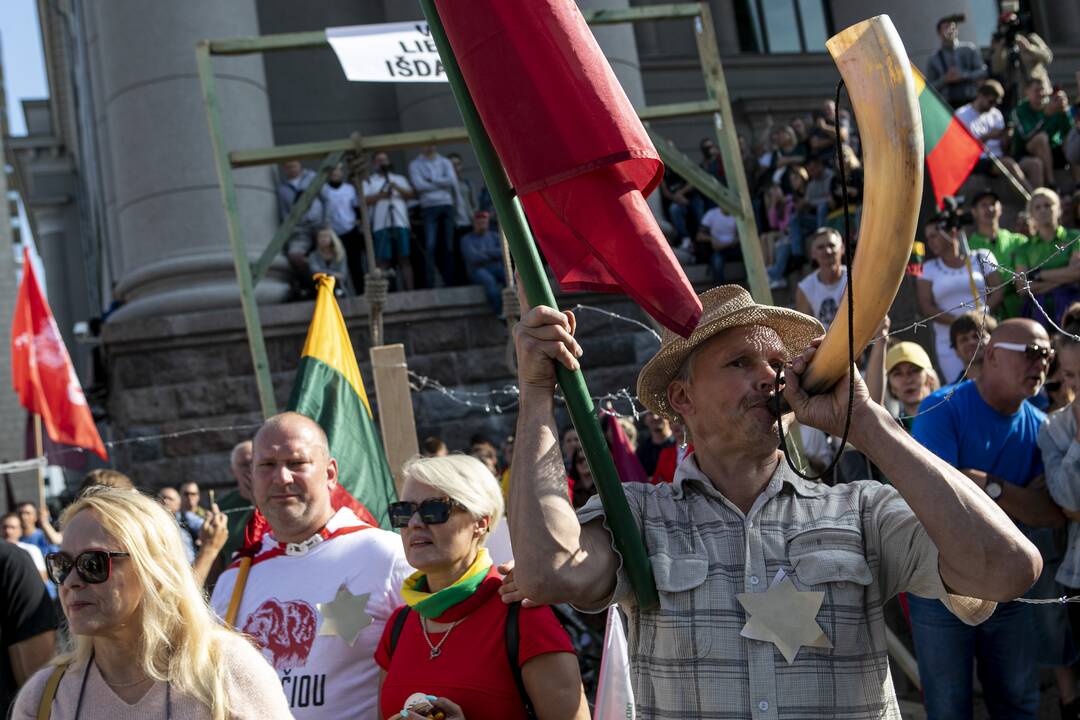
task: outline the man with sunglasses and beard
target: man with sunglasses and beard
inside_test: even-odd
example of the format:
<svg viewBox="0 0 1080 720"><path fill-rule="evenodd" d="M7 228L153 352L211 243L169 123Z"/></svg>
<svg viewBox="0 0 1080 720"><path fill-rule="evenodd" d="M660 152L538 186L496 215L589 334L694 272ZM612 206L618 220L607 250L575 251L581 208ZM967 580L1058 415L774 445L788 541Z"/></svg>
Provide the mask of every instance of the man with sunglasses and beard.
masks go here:
<svg viewBox="0 0 1080 720"><path fill-rule="evenodd" d="M1046 528L1061 527L1065 520L1048 493L1037 438L1046 416L1027 401L1036 395L1044 382L1054 353L1048 335L1041 325L1029 319L1012 319L1002 322L990 336L979 377L956 385L947 400L936 394L924 400L913 426L914 439L966 475L994 501L1044 554L1044 574L1051 565L1044 549L1053 545ZM1068 664L1067 628L1047 633L1042 627L1042 609L1018 602L1001 603L991 617L977 627L969 627L956 620L940 601L909 595L911 620L928 718L970 717L972 702L972 664L976 665L991 717L1034 718L1039 704L1039 664L1057 666Z"/></svg>
<svg viewBox="0 0 1080 720"><path fill-rule="evenodd" d="M255 436L251 492L254 502L271 526L245 574L243 558L235 562L219 577L211 602L215 610L240 631L252 636L278 673L291 710L297 719L376 718L379 675L373 656L386 622L402 601L400 589L412 569L407 565L399 536L364 523L348 507L333 511L330 497L338 476L337 461L331 456L326 434L314 420L290 411L268 419ZM236 604L235 620L229 619L229 607Z"/></svg>

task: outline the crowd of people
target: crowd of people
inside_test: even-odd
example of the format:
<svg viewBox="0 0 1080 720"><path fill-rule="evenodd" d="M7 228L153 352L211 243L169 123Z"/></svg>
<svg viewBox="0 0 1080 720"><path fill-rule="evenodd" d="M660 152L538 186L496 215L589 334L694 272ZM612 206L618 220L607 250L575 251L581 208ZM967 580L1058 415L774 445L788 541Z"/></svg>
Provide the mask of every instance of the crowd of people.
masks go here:
<svg viewBox="0 0 1080 720"><path fill-rule="evenodd" d="M373 153L357 182L350 182L344 163L332 168L304 214L295 223L284 250L294 271L294 297L304 299L312 296L311 276L318 272L334 276L339 297L363 292L365 275L369 272L365 235L362 223L367 218L376 265L390 278L390 289L396 291L473 284L483 286L487 301L497 316L501 314L501 288L506 285L502 248L490 197L483 187L478 193L463 172L462 157L456 152L444 157L433 144L410 161L405 175L395 172L388 152ZM282 164L278 195L279 221L284 221L318 175L293 159Z"/></svg>
<svg viewBox="0 0 1080 720"><path fill-rule="evenodd" d="M785 372L784 395L800 424L832 440L843 433L848 384L809 398L798 383L824 327L811 313L755 304L744 289L728 284L703 293L704 318L689 339L668 332L637 380L639 399L648 409L638 422L603 411L602 426L634 518L642 532L661 599L658 608L640 608L605 524L594 478L574 428L555 426L553 360L574 367L582 354L566 314L542 307L527 310L515 331L522 394L516 433L499 443L479 434L456 453L435 436L403 467L400 499L389 506L391 533L332 500L339 469L321 426L301 414L273 416L229 456L235 488L207 501L194 481L144 494L117 471L93 471L55 524L30 501L4 517L3 698L17 719L50 716L183 717L589 717L603 630L595 613L618 601L628 624L632 675L639 717L687 717L706 705L737 718L788 706L827 716L835 706L861 707L852 717L883 717L895 710L883 623L883 606L900 593L910 626L929 718L969 717L974 702L973 667L993 717L1037 717L1040 667L1054 668L1064 717L1077 717L1075 663L1080 623L1070 607L1017 600L1079 594L1080 441L1076 395L1080 386L1080 303L1068 307L1056 338L1033 319L968 312L952 323L951 344L967 357L970 379L942 388L925 349L910 341L890 343L885 322L856 382L848 466L868 470L856 479L838 471L819 483L790 472L778 449L775 373ZM812 250L827 281L841 240L832 230L812 235ZM817 597L802 629L781 622L803 596ZM816 290L804 289L799 305L812 305ZM1069 521L1068 547L1054 536Z"/></svg>
<svg viewBox="0 0 1080 720"><path fill-rule="evenodd" d="M640 606L577 430L556 424L556 364L578 370L583 353L570 312L524 307L514 331L519 393L517 427L506 439L475 435L464 449L430 436L406 465L384 529L338 491L339 464L319 423L295 412L275 415L231 451L228 492L203 494L198 482L142 489L114 469L90 472L54 525L47 504L26 501L4 516L0 560L0 707L16 718L514 718L588 719L595 696L606 610L616 603L628 633L629 671L639 718L900 717L890 669L886 607L897 601L912 638L928 718L971 718L977 680L991 717L1037 718L1041 668L1054 675L1062 718L1080 718L1074 663L1080 658L1080 603L1031 603L1080 593L1080 200L1054 190L1055 171L1080 167L1080 125L1065 96L1048 85L1049 49L1005 15L988 59L957 39L958 17L942 18L927 77L987 147L976 173L1012 173L1032 196L1012 230L1002 226L1003 199L991 189L950 204L922 228L929 257L912 257L919 311L935 332L925 348L885 319L852 378L819 395L806 395L800 380L839 309L847 281L843 209L845 195L857 219L862 189L857 126L830 101L741 147L772 287L794 286L791 308L760 305L724 275L740 255L737 223L669 169L660 188L678 257L710 266L715 287L701 294L702 319L688 339L667 331L637 378L637 400L647 409L636 421L601 408L601 427L659 595L655 606ZM375 259L399 290L476 283L498 314L507 277L491 205L462 177L460 156L443 157L432 145L398 175L386 153L376 153L356 186L338 166L295 226L285 250L303 296L312 271L335 275L340 293L357 292L367 269L363 216L369 219ZM278 192L283 220L317 175L289 161ZM795 424L809 467L825 476L808 481L785 462L780 430ZM704 140L701 167L725 180L715 142Z"/></svg>

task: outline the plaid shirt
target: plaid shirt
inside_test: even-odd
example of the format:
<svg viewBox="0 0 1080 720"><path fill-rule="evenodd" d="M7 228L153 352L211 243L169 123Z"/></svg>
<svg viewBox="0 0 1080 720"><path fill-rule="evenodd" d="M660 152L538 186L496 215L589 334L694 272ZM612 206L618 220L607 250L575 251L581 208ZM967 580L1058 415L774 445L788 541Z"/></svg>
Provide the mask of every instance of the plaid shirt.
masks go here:
<svg viewBox="0 0 1080 720"><path fill-rule="evenodd" d="M683 720L687 718L841 720L900 718L888 664L883 604L900 590L943 600L958 617L971 625L984 621L996 604L948 594L938 572L938 550L895 488L868 480L831 487L801 480L782 461L769 484L745 515L713 486L690 455L679 467L672 485L624 484L631 509L642 532L660 597L660 608L643 612L637 607L627 576L620 566L615 591L606 603L619 602L628 613L630 662L639 719ZM735 594L766 591L781 568L799 589L825 592L816 620L834 647L827 649L802 647L790 666L774 644L741 637L747 617ZM604 515L596 496L577 513L583 524Z"/></svg>

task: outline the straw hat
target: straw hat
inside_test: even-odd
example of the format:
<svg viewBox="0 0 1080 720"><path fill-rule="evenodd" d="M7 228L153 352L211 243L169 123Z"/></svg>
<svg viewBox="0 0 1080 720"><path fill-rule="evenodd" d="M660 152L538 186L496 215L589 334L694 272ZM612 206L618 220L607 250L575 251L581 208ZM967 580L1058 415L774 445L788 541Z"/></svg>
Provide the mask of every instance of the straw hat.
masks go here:
<svg viewBox="0 0 1080 720"><path fill-rule="evenodd" d="M727 329L740 326L757 325L772 328L778 335L792 357L801 354L813 340L824 333L824 327L814 318L790 309L756 304L746 290L736 285L725 285L708 290L700 295L703 309L699 324L688 339L664 328L660 348L641 370L637 384L637 394L642 403L650 410L669 419L675 419L676 413L668 404L666 389L691 354L712 337Z"/></svg>

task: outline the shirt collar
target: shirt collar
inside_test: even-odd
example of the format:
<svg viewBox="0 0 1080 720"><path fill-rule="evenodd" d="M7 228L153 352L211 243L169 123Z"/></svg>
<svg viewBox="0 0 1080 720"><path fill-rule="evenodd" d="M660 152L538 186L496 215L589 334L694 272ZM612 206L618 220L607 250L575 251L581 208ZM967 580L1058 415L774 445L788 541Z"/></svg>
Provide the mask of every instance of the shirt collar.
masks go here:
<svg viewBox="0 0 1080 720"><path fill-rule="evenodd" d="M286 543L282 546L289 546L285 554L296 555L305 554L337 531L345 528L365 524L347 507L340 507L323 528L306 541L298 543ZM264 536L264 544L271 547L279 544L271 531Z"/></svg>
<svg viewBox="0 0 1080 720"><path fill-rule="evenodd" d="M818 497L826 491L827 487L819 481L808 481L795 474L788 466L786 460L781 459L769 483L765 488L762 494L770 499L781 492L785 487L790 487L793 492L804 497ZM677 468L671 489L675 498L683 498L687 490L687 484L696 485L706 495L727 501L726 497L718 490L700 468L696 461L695 453L690 453Z"/></svg>

